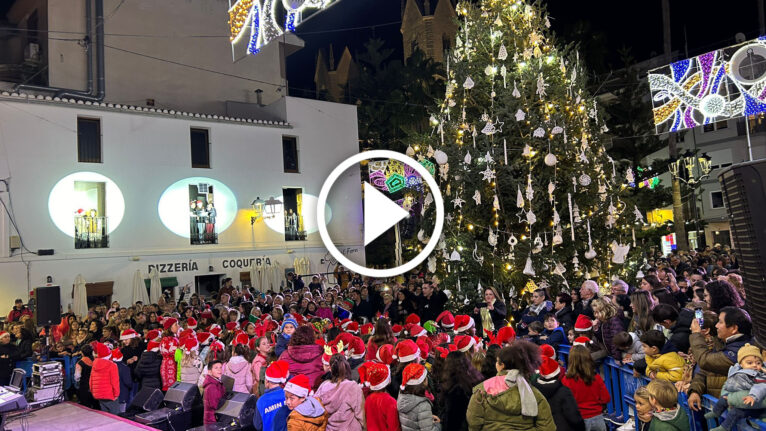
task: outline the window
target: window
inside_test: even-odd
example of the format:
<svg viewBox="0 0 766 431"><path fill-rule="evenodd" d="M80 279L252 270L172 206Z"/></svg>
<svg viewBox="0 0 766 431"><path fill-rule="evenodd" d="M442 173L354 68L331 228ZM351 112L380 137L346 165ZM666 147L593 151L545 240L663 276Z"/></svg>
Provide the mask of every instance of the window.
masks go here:
<svg viewBox="0 0 766 431"><path fill-rule="evenodd" d="M302 215L302 188L283 188L285 228L285 240L289 241L306 240L306 235Z"/></svg>
<svg viewBox="0 0 766 431"><path fill-rule="evenodd" d="M84 118L78 117L77 122L77 128L78 162L89 163L102 163L100 123L100 119Z"/></svg>
<svg viewBox="0 0 766 431"><path fill-rule="evenodd" d="M73 205L77 210L74 218L75 228L75 248L108 248L108 220L106 212L106 182L74 181Z"/></svg>
<svg viewBox="0 0 766 431"><path fill-rule="evenodd" d="M192 168L210 168L209 134L207 129L203 129L191 128L190 137L191 135L191 152Z"/></svg>
<svg viewBox="0 0 766 431"><path fill-rule="evenodd" d="M297 137L283 136L282 140L284 173L299 173L299 167L297 143Z"/></svg>
<svg viewBox="0 0 766 431"><path fill-rule="evenodd" d="M450 35L444 34L442 36L442 50L445 51L449 51L451 48L451 40L449 36Z"/></svg>
<svg viewBox="0 0 766 431"><path fill-rule="evenodd" d="M703 127L703 132L710 132L718 130L725 129L728 127L728 121L726 120L722 120L717 122L705 124Z"/></svg>
<svg viewBox="0 0 766 431"><path fill-rule="evenodd" d="M717 192L712 192L710 193L711 199L711 208L717 209L720 208L724 208L724 203L722 193L721 191L715 191Z"/></svg>

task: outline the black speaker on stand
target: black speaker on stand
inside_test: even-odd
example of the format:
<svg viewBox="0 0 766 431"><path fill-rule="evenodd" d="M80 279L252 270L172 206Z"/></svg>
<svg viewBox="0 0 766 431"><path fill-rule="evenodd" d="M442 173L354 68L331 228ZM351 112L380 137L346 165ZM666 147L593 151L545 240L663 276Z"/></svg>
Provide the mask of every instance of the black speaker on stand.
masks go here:
<svg viewBox="0 0 766 431"><path fill-rule="evenodd" d="M752 317L754 341L759 347L766 348L766 216L766 158L756 161L737 164L722 172L719 176L725 204L730 220L731 233L747 298L745 307Z"/></svg>
<svg viewBox="0 0 766 431"><path fill-rule="evenodd" d="M61 309L60 286L35 287L36 308L35 313L36 321L38 326L46 326L60 323L61 317Z"/></svg>

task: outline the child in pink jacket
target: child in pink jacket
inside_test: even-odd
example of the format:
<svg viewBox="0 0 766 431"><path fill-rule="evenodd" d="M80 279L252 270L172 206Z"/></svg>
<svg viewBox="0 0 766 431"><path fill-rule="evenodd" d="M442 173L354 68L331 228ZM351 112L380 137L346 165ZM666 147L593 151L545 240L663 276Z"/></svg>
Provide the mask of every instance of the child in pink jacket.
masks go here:
<svg viewBox="0 0 766 431"><path fill-rule="evenodd" d="M253 382L253 378L250 364L247 359L247 355L250 350L246 344L237 344L234 348L232 356L224 368L223 374L233 378L234 380L233 391L244 393L251 393Z"/></svg>
<svg viewBox="0 0 766 431"><path fill-rule="evenodd" d="M265 379L261 380L261 376L263 373L265 378L265 371L271 361L272 362L271 358L274 347L269 337L262 336L250 341L253 343L253 349L256 353L251 366L253 381L252 393L261 396L265 391L265 386L261 388L261 385L265 385Z"/></svg>

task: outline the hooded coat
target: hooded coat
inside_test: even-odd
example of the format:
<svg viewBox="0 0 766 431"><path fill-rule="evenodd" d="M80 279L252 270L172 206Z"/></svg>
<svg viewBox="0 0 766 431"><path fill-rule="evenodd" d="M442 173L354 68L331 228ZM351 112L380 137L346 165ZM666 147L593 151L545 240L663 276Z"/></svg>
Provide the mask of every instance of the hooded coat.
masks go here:
<svg viewBox="0 0 766 431"><path fill-rule="evenodd" d="M364 405L364 398L361 387L355 382L350 380L344 380L339 383L334 383L331 381L326 381L321 384L316 392L315 397L321 402L328 414L328 420L327 431L361 431L365 428Z"/></svg>
<svg viewBox="0 0 766 431"><path fill-rule="evenodd" d="M221 381L215 378L210 375L206 375L203 385L204 389L203 402L204 412L203 423L206 424L216 423L215 412L219 407L221 399L222 399L225 393L225 389Z"/></svg>
<svg viewBox="0 0 766 431"><path fill-rule="evenodd" d="M326 431L328 423L328 414L320 402L316 398L309 396L289 414L287 422L287 431Z"/></svg>
<svg viewBox="0 0 766 431"><path fill-rule="evenodd" d="M231 377L234 379L233 392L250 393L253 385L253 378L250 364L243 356L233 356L226 365L223 370L223 374Z"/></svg>
<svg viewBox="0 0 766 431"><path fill-rule="evenodd" d="M306 345L288 346L287 350L280 355L279 359L286 361L289 365L289 371L291 375L303 374L308 377L310 385L313 387L314 383L324 372L321 360L323 353L323 348L315 343L310 345Z"/></svg>
<svg viewBox="0 0 766 431"><path fill-rule="evenodd" d="M466 416L470 431L490 431L523 430L554 431L556 428L548 402L536 388L531 388L538 406L538 417L521 416L521 399L519 390L517 386L509 387L505 382L505 371L500 375L489 379L474 387L472 396L470 400Z"/></svg>
<svg viewBox="0 0 766 431"><path fill-rule="evenodd" d="M557 431L585 431L585 425L574 397L570 389L562 384L559 378L555 378L552 380L545 380L537 379L532 385L539 390L548 402L551 408L551 412L556 426Z"/></svg>
<svg viewBox="0 0 766 431"><path fill-rule="evenodd" d="M674 383L682 379L683 375L685 362L675 350L675 346L670 343L666 343L658 355L653 356L645 355L645 360L647 364L646 373L655 372L658 379L667 380Z"/></svg>
<svg viewBox="0 0 766 431"><path fill-rule="evenodd" d="M119 371L116 364L109 359L98 358L94 360L90 377L90 388L94 398L97 400L114 401L120 396L120 384Z"/></svg>
<svg viewBox="0 0 766 431"><path fill-rule="evenodd" d="M441 430L441 424L434 422L432 408L430 401L424 397L412 394L400 393L397 401L400 423L403 431L417 431L421 430L428 431L436 431Z"/></svg>
<svg viewBox="0 0 766 431"><path fill-rule="evenodd" d="M135 371L136 376L140 381L141 389L148 387L151 388L162 388L162 381L160 373L162 358L158 352L149 351L145 351L141 356L137 364Z"/></svg>
<svg viewBox="0 0 766 431"><path fill-rule="evenodd" d="M253 388L252 393L259 395L259 396L265 392L265 370L268 365L268 359L261 354L257 354L252 362L251 371L253 379Z"/></svg>

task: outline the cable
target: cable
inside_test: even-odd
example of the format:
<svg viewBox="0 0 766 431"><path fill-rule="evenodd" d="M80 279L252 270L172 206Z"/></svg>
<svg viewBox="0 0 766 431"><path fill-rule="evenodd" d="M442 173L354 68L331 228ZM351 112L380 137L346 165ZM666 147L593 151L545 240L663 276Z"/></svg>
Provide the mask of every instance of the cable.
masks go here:
<svg viewBox="0 0 766 431"><path fill-rule="evenodd" d="M0 198L0 202L8 215L10 222L11 220L12 225L18 234L20 242L22 249L26 249L28 253L35 254L39 254L32 251L27 248L23 240L22 234L18 227L16 223L15 218L2 198ZM9 197L9 201L10 203L11 195L10 188L7 180L3 179L0 179L0 182L4 183ZM22 259L23 261L23 254Z"/></svg>

